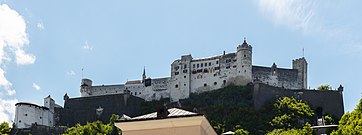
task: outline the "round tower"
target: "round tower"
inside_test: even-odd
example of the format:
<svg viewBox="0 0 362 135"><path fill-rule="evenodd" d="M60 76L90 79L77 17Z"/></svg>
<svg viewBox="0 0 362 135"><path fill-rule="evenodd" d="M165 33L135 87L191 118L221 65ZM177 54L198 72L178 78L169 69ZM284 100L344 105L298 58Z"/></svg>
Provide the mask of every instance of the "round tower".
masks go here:
<svg viewBox="0 0 362 135"><path fill-rule="evenodd" d="M238 66L237 72L238 77L239 75L240 80L240 84L245 85L251 82L252 82L252 46L247 43L245 37L244 40L243 44L239 45L237 48L237 54L236 52L237 58L237 68Z"/></svg>
<svg viewBox="0 0 362 135"><path fill-rule="evenodd" d="M84 78L85 79L82 79L80 88L81 96L82 97L90 96L92 94L91 91L92 84L92 80Z"/></svg>

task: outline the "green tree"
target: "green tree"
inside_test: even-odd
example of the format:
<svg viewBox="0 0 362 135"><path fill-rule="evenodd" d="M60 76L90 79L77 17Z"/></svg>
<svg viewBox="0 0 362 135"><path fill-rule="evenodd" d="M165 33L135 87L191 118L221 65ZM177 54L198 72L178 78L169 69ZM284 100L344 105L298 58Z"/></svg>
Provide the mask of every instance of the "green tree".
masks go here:
<svg viewBox="0 0 362 135"><path fill-rule="evenodd" d="M358 105L357 105L356 109L351 112L348 112L343 115L339 122L338 128L337 130L332 132L331 134L334 135L341 135L339 134L348 135L361 135L362 133L362 98L361 98Z"/></svg>
<svg viewBox="0 0 362 135"><path fill-rule="evenodd" d="M309 123L305 123L307 124L302 128L304 129L294 129L296 128L290 129L275 129L271 132L267 133L267 135L312 135L313 133L313 129L312 131L311 126Z"/></svg>
<svg viewBox="0 0 362 135"><path fill-rule="evenodd" d="M85 125L76 124L75 126L68 129L67 130L65 134L62 135L66 135L105 135L121 135L121 130L114 126L114 123L117 119L118 121L119 116L113 114L110 119L110 123L106 124L104 124L100 121L96 121L91 123L88 123Z"/></svg>
<svg viewBox="0 0 362 135"><path fill-rule="evenodd" d="M321 85L316 89L319 90L331 90L333 88L329 85Z"/></svg>
<svg viewBox="0 0 362 135"><path fill-rule="evenodd" d="M11 130L10 126L9 126L8 122L5 122L5 121L1 123L0 126L0 134L3 135L7 135Z"/></svg>
<svg viewBox="0 0 362 135"><path fill-rule="evenodd" d="M277 100L274 105L274 110L276 113L274 117L270 122L271 126L277 129L285 129L302 128L309 120L310 122L312 117L313 119L314 114L313 110L305 103L301 100L296 100L295 98L283 97Z"/></svg>
<svg viewBox="0 0 362 135"><path fill-rule="evenodd" d="M249 135L249 132L247 130L241 129L237 129L234 133L233 135Z"/></svg>

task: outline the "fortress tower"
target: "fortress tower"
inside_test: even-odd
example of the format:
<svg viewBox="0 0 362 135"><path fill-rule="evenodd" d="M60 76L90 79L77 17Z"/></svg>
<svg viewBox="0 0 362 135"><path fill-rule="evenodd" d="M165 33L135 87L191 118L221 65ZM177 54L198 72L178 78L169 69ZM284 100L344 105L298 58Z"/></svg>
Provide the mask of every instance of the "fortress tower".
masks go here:
<svg viewBox="0 0 362 135"><path fill-rule="evenodd" d="M92 88L92 80L84 78L85 79L82 79L80 88L81 96L84 97L92 95L91 86Z"/></svg>
<svg viewBox="0 0 362 135"><path fill-rule="evenodd" d="M169 85L170 91L170 97L172 97L172 99L181 99L188 98L190 93L191 87L190 73L191 71L191 63L192 59L193 59L191 55L185 55L180 57L182 58L179 60L174 61L171 65L171 85Z"/></svg>
<svg viewBox="0 0 362 135"><path fill-rule="evenodd" d="M292 65L293 69L297 69L298 71L298 75L297 80L299 85L302 86L302 89L307 89L307 62L305 58L303 56L302 58L296 59L292 61Z"/></svg>
<svg viewBox="0 0 362 135"><path fill-rule="evenodd" d="M236 73L239 78L236 84L245 85L248 83L252 82L252 46L248 44L247 43L245 37L244 40L243 44L239 45L237 48L236 57L237 73Z"/></svg>

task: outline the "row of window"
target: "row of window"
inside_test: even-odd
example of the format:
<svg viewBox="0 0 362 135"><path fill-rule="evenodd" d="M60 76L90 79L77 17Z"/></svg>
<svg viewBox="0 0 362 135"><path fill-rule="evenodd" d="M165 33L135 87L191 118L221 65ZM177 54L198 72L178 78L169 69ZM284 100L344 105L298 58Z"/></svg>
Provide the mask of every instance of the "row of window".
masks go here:
<svg viewBox="0 0 362 135"><path fill-rule="evenodd" d="M175 86L175 88L178 88L179 87L177 83ZM226 80L223 80L223 84L226 84ZM205 84L202 86L206 87L207 85L207 83L203 83ZM215 85L217 85L217 82L212 83ZM186 84L183 85L186 86Z"/></svg>
<svg viewBox="0 0 362 135"><path fill-rule="evenodd" d="M211 66L211 62L207 62L209 63L206 62L205 63L201 63L193 64L193 68L197 68L204 67ZM218 64L218 61L216 61L216 64Z"/></svg>

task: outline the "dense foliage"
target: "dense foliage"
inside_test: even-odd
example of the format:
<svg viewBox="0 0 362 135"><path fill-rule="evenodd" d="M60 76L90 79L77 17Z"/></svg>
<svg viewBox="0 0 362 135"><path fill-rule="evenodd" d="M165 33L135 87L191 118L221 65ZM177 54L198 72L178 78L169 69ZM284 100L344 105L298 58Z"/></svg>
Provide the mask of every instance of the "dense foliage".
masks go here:
<svg viewBox="0 0 362 135"><path fill-rule="evenodd" d="M9 133L11 129L8 123L9 122L5 122L5 121L1 123L0 126L0 133L1 135L5 135Z"/></svg>
<svg viewBox="0 0 362 135"><path fill-rule="evenodd" d="M338 129L330 134L335 135L341 135L339 134L348 135L361 135L362 133L362 99L360 99L360 101L355 110L351 111L353 112L348 112L344 114L339 122Z"/></svg>
<svg viewBox="0 0 362 135"><path fill-rule="evenodd" d="M249 135L249 132L247 130L241 129L237 129L234 133L233 135Z"/></svg>
<svg viewBox="0 0 362 135"><path fill-rule="evenodd" d="M273 127L274 128L278 129L283 128L289 129L296 128L302 128L306 123L307 122L311 122L314 115L314 113L312 109L307 104L300 100L296 100L295 98L283 97L278 99L274 105L274 109L272 110L277 113L276 114L270 123Z"/></svg>
<svg viewBox="0 0 362 135"><path fill-rule="evenodd" d="M313 134L313 130L311 129L311 125L307 123L306 126L305 126L301 129L294 129L296 128L290 129L275 129L271 132L267 133L267 135L311 135Z"/></svg>
<svg viewBox="0 0 362 135"><path fill-rule="evenodd" d="M121 130L114 126L114 122L119 118L118 115L112 115L112 116L110 119L110 123L106 124L104 124L100 121L96 121L91 123L88 123L85 125L76 124L74 127L68 128L65 134L62 135L121 135Z"/></svg>
<svg viewBox="0 0 362 135"><path fill-rule="evenodd" d="M268 123L272 117L272 113L264 111L256 111L254 108L252 98L252 86L229 86L222 89L213 91L206 92L198 94L193 92L188 99L181 100L181 104L184 109L192 111L196 110L200 113L205 115L208 119L218 134L228 131L234 131L241 128L246 130L252 133L257 133L261 134L266 133L263 131L269 130L270 126ZM272 104L266 107L269 112L272 107Z"/></svg>

